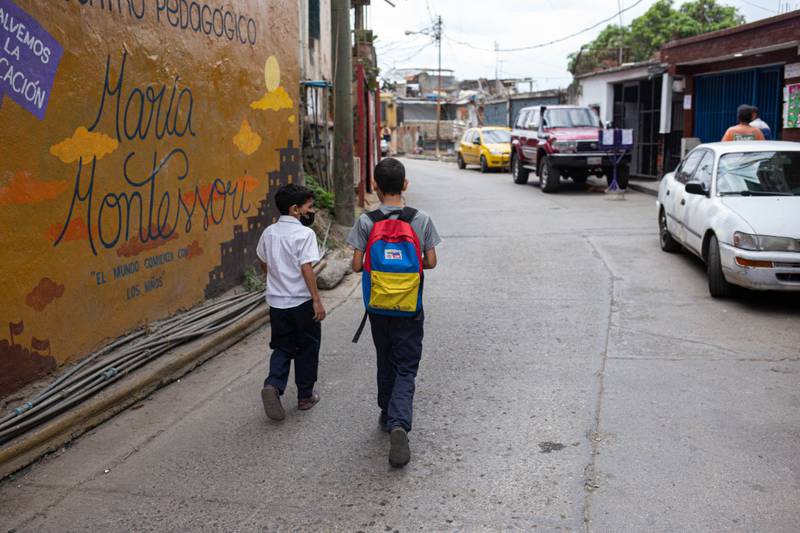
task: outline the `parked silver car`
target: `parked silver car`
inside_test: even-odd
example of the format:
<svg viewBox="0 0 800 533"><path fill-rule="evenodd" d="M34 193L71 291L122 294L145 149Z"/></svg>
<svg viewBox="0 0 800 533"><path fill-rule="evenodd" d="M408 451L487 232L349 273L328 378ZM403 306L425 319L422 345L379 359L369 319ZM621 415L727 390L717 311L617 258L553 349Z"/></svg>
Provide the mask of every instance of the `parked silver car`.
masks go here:
<svg viewBox="0 0 800 533"><path fill-rule="evenodd" d="M800 290L800 143L773 141L738 141L700 145L687 154L675 172L666 174L660 183L657 206L661 249L667 252L675 252L685 248L703 259L707 266L709 290L713 297L730 296L732 285L761 290Z"/></svg>

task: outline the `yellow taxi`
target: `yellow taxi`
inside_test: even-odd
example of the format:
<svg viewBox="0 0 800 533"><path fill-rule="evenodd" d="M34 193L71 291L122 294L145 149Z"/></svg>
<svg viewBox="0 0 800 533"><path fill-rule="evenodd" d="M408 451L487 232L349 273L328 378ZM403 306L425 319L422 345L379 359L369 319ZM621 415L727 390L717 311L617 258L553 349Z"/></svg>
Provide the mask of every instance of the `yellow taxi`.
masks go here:
<svg viewBox="0 0 800 533"><path fill-rule="evenodd" d="M468 129L464 134L457 148L457 163L459 168L463 169L468 165L479 165L482 172L487 172L491 169L507 169L509 164L511 149L510 139L511 133L510 128L498 127L481 127Z"/></svg>

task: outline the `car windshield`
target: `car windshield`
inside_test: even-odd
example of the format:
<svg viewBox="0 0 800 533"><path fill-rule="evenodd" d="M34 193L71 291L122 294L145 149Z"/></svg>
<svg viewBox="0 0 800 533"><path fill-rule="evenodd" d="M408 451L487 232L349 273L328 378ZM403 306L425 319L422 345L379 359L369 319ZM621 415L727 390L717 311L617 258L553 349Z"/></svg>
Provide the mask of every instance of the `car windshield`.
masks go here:
<svg viewBox="0 0 800 533"><path fill-rule="evenodd" d="M484 144L505 143L510 143L510 132L505 130L483 130L482 135Z"/></svg>
<svg viewBox="0 0 800 533"><path fill-rule="evenodd" d="M757 152L731 153L722 156L719 163L717 186L718 192L723 195L765 196L784 195L800 195L800 152L786 151L773 151L771 152Z"/></svg>
<svg viewBox="0 0 800 533"><path fill-rule="evenodd" d="M600 126L598 117L589 109L585 108L565 108L561 109L548 109L545 113L545 127L592 127L596 128Z"/></svg>

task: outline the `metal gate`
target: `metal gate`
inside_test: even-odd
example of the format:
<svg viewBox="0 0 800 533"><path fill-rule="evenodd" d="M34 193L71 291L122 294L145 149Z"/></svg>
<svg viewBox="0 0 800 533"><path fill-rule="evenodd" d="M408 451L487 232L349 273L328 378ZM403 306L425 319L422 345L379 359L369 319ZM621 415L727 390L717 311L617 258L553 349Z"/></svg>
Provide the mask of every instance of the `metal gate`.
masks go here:
<svg viewBox="0 0 800 533"><path fill-rule="evenodd" d="M663 79L659 76L651 78L623 83L614 84L614 110L613 117L615 127L619 127L634 130L634 145L631 157L631 175L654 178L658 177L658 161L661 140L659 132L661 99L661 85Z"/></svg>
<svg viewBox="0 0 800 533"><path fill-rule="evenodd" d="M695 121L694 134L704 142L720 141L728 127L738 124L736 112L739 105L744 104L756 105L759 109L761 118L772 128L773 138L778 138L781 126L782 92L782 66L775 66L732 72L697 76L695 80Z"/></svg>

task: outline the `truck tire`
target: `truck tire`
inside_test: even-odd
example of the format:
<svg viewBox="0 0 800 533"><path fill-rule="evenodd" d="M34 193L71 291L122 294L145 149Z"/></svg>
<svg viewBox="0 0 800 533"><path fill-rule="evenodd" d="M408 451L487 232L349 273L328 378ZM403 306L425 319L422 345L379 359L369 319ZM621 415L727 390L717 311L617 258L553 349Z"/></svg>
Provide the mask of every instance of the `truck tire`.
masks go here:
<svg viewBox="0 0 800 533"><path fill-rule="evenodd" d="M560 183L560 173L558 169L552 166L552 162L549 156L545 156L542 161L539 172L539 184L543 192L550 193L556 192L558 190Z"/></svg>
<svg viewBox="0 0 800 533"><path fill-rule="evenodd" d="M459 152L457 156L457 164L458 168L462 170L466 168L466 163L464 162L462 154Z"/></svg>
<svg viewBox="0 0 800 533"><path fill-rule="evenodd" d="M622 162L618 168L618 178L617 176L618 184L621 189L627 189L629 183L630 171L630 167L628 163Z"/></svg>
<svg viewBox="0 0 800 533"><path fill-rule="evenodd" d="M708 246L707 259L707 268L709 292L713 298L726 298L731 296L733 292L733 287L725 278L722 270L718 240L715 236L711 236Z"/></svg>
<svg viewBox="0 0 800 533"><path fill-rule="evenodd" d="M620 189L626 190L629 182L630 170L629 163L621 162L617 169L617 183ZM609 168L606 174L606 179L609 186L610 186L613 180L613 167Z"/></svg>
<svg viewBox="0 0 800 533"><path fill-rule="evenodd" d="M511 164L511 172L513 181L517 184L527 184L529 177L529 170L523 167L516 153L512 153Z"/></svg>
<svg viewBox="0 0 800 533"><path fill-rule="evenodd" d="M664 208L659 211L659 221L658 219L660 244L662 251L669 253L674 253L678 252L682 249L682 245L676 240L674 238L669 231L667 225L667 220Z"/></svg>

